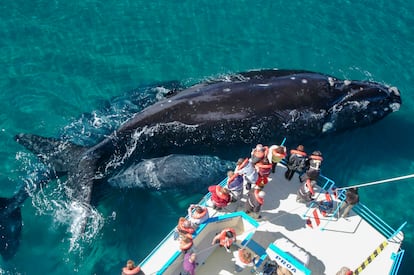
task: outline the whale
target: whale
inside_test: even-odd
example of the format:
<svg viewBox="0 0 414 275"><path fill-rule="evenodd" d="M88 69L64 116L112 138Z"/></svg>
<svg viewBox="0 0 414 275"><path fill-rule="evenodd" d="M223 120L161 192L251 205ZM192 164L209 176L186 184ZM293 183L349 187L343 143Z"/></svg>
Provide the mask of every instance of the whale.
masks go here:
<svg viewBox="0 0 414 275"><path fill-rule="evenodd" d="M109 185L118 188L139 188L159 190L174 189L184 189L189 192L198 191L206 187L212 183L221 181L225 177L228 170L234 170L236 163L235 161L223 160L215 156L201 155L185 155L174 154L150 159L145 159L118 172L112 176L107 180Z"/></svg>
<svg viewBox="0 0 414 275"><path fill-rule="evenodd" d="M34 154L52 169L55 174L66 178L66 184L71 187L73 196L81 204L90 204L94 184L106 179L124 167L140 162L145 158L154 158L174 154L188 154L195 155L212 154L225 159L238 157L237 152L249 148L255 142L274 143L275 139L283 136L289 138L310 138L369 125L398 110L402 103L399 90L395 87L372 81L342 80L330 75L302 70L286 70L271 69L244 72L226 76L196 84L150 106L137 113L113 132L94 145L86 146L73 143L68 140L31 134L21 133L15 136L16 141ZM83 226L87 226L85 218Z"/></svg>

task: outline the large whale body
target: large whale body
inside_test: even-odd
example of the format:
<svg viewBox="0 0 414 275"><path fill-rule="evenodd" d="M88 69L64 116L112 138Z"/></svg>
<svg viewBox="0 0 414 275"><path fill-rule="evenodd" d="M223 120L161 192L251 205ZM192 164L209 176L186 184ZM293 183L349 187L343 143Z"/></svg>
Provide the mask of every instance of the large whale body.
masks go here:
<svg viewBox="0 0 414 275"><path fill-rule="evenodd" d="M153 158L173 154L206 154L227 157L236 149L248 146L255 142L272 143L276 137L315 137L325 133L344 130L370 124L399 109L401 102L400 94L397 88L368 81L345 81L323 74L297 70L262 70L236 74L190 87L167 99L157 102L141 111L102 141L91 147L84 147L62 140L30 134L18 134L15 140L39 157L44 162L50 165L58 176L65 175L73 197L84 205L89 203L94 182L107 177L131 162L137 162L144 158ZM233 160L240 156L230 155Z"/></svg>

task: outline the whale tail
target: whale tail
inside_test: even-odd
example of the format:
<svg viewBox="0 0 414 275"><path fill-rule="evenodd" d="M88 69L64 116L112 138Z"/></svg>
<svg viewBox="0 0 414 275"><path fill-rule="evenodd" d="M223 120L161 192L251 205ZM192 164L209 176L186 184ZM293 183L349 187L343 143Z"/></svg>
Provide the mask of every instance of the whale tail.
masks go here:
<svg viewBox="0 0 414 275"><path fill-rule="evenodd" d="M97 151L86 153L91 148L77 145L67 141L30 134L19 134L15 136L15 140L37 156L40 160L51 168L51 171L46 174L48 182L53 176L56 177L67 175L66 186L71 189L70 196L73 201L82 205L89 205L91 200L91 195L96 174L97 168L97 161L100 157ZM17 250L21 228L22 220L19 206L24 202L22 201L29 196L27 192L21 191L21 195L17 195L10 199L3 199L0 201L0 218L6 218L10 225L14 225L16 229L15 235L12 235L13 232L8 232L11 234L9 239L18 242L13 244L14 249ZM79 231L84 232L87 224L87 214L85 217L79 220ZM14 205L14 211L9 211L9 215L3 215L1 210L10 208L10 205ZM45 177L41 181L46 182ZM3 221L1 225L3 231ZM14 254L10 253L11 257Z"/></svg>
<svg viewBox="0 0 414 275"><path fill-rule="evenodd" d="M64 174L68 173L73 165L74 161L79 159L80 157L88 148L71 143L71 142L48 137L44 137L32 134L19 134L15 136L15 140L29 150L39 157L39 158L43 163L51 165L57 174Z"/></svg>

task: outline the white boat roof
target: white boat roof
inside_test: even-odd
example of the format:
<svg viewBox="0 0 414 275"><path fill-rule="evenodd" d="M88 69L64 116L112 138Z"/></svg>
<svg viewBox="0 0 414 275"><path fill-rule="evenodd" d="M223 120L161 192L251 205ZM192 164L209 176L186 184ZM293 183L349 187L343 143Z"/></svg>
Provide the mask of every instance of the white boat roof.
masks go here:
<svg viewBox="0 0 414 275"><path fill-rule="evenodd" d="M208 206L210 218L207 222L209 226L201 226L194 235L194 243L192 250L196 252L198 265L196 269L196 274L235 274L235 254L237 247L233 245L233 253L227 253L223 248L211 246L211 241L215 234L228 225L221 222L227 221L236 228L238 247L245 247L262 258L256 269L247 268L236 274L252 274L251 271L259 272L267 261L274 260L280 265L289 269L292 274L335 274L345 265L357 274L397 274L404 251L400 249L403 238L401 228L394 230L361 203L355 206L347 218L337 218L337 207L343 199L344 193L337 198L330 188L335 183L323 176L318 182L317 201L326 200L326 191L334 203L334 208L327 216L323 216L316 204L308 205L296 202L296 193L301 184L296 174L290 182L284 178L285 166L279 163L275 173L270 175L269 182L264 188L266 195L261 211L261 219L255 219L240 211L244 210L245 197L240 201L232 203L218 212ZM174 239L174 228L170 233L140 264L142 271L146 274L179 274L183 260L183 255L180 251L178 241ZM238 216L240 220L230 222L232 216ZM222 185L227 181L223 180Z"/></svg>

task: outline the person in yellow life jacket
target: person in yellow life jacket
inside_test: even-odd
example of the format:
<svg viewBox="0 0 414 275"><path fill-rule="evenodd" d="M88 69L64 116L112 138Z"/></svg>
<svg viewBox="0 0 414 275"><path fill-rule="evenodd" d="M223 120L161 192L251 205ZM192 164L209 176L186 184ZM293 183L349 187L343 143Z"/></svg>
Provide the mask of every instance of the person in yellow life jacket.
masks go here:
<svg viewBox="0 0 414 275"><path fill-rule="evenodd" d="M209 217L209 213L207 207L199 205L193 204L191 204L187 210L188 214L189 220L194 228L195 228L206 221Z"/></svg>
<svg viewBox="0 0 414 275"><path fill-rule="evenodd" d="M252 213L257 218L261 219L260 210L261 208L264 203L264 198L266 193L259 188L254 188L249 191L245 204L245 212L248 214Z"/></svg>
<svg viewBox="0 0 414 275"><path fill-rule="evenodd" d="M290 181L292 178L295 172L298 172L300 177L304 172L305 172L308 160L308 158L307 154L303 145L299 145L294 149L290 150L290 155L288 159L287 165L287 169L285 173L285 178Z"/></svg>
<svg viewBox="0 0 414 275"><path fill-rule="evenodd" d="M272 145L269 149L268 155L267 156L270 164L271 163L272 164L272 168L271 172L275 174L275 170L278 163L285 158L287 154L286 149L286 147L281 145Z"/></svg>
<svg viewBox="0 0 414 275"><path fill-rule="evenodd" d="M232 244L236 241L236 233L234 228L229 227L224 229L218 234L214 237L211 244L213 245L218 243L221 246L225 248L227 252L230 252L230 248Z"/></svg>
<svg viewBox="0 0 414 275"><path fill-rule="evenodd" d="M122 268L122 272L121 275L134 275L139 274L141 270L139 266L135 266L135 264L133 260L128 260L125 267Z"/></svg>

